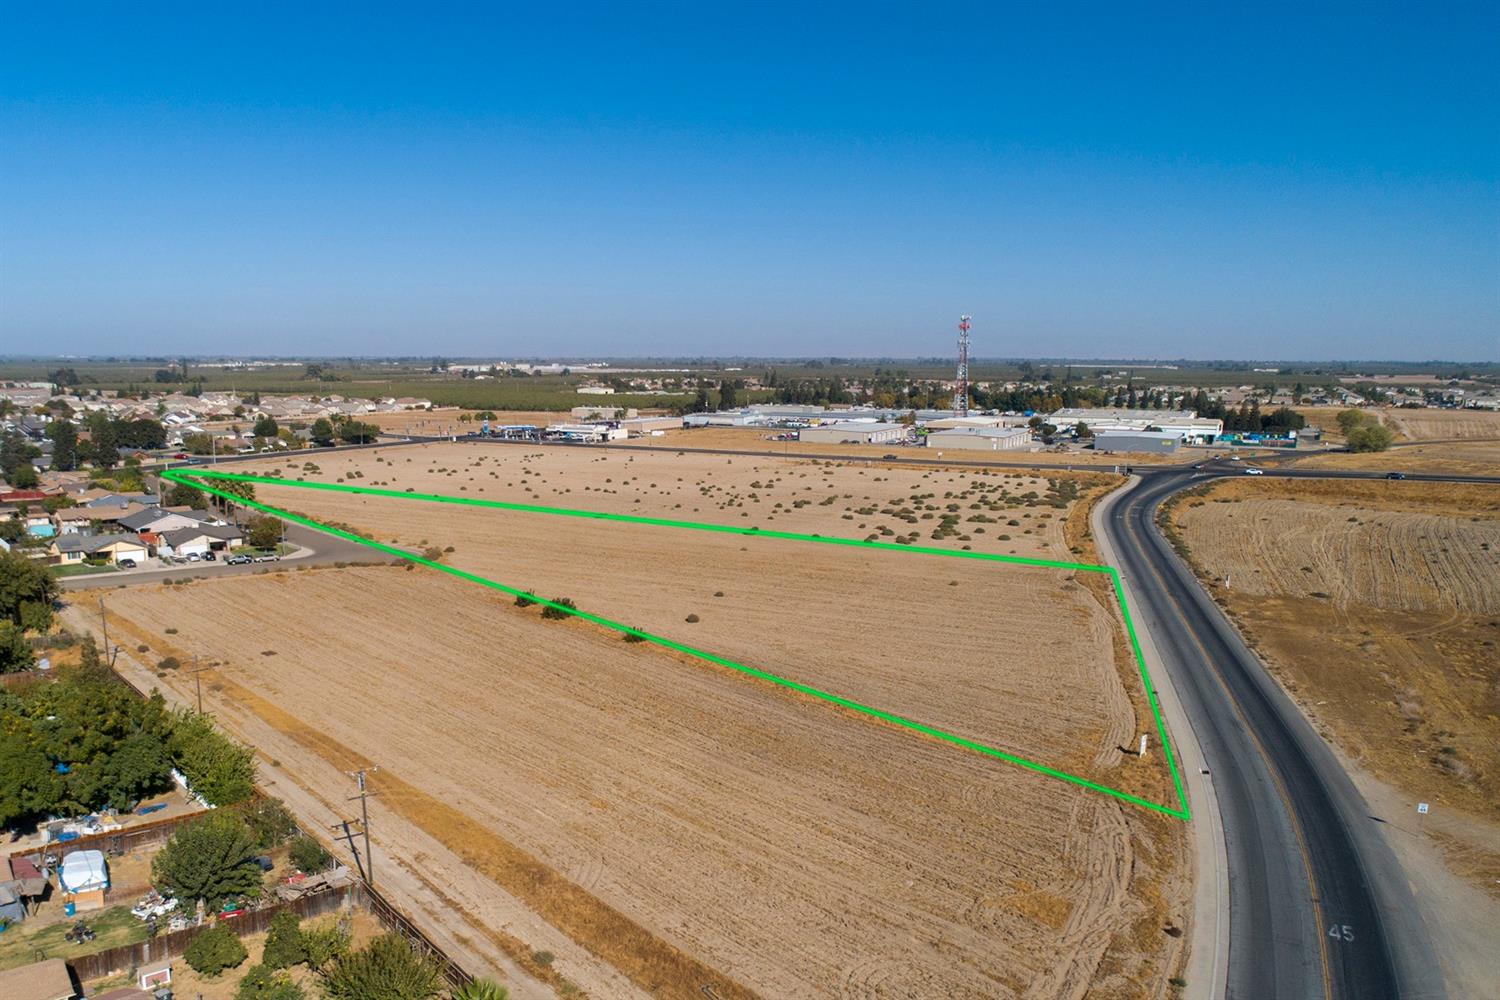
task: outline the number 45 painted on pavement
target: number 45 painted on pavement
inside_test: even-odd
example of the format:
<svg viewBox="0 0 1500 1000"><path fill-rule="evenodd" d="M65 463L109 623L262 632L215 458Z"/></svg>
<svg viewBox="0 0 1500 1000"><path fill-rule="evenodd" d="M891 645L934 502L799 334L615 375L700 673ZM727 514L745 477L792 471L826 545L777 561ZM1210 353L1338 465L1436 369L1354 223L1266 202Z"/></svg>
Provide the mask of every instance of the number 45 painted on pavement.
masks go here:
<svg viewBox="0 0 1500 1000"><path fill-rule="evenodd" d="M1340 940L1351 943L1354 939L1354 934L1352 928L1348 925L1332 924L1329 929L1328 936L1336 940Z"/></svg>

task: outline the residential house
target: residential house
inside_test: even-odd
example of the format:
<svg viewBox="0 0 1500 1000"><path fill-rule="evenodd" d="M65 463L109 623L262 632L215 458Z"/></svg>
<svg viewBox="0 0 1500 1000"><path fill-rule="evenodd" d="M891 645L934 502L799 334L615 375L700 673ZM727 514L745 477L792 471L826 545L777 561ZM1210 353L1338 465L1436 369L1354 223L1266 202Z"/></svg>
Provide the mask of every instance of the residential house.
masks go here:
<svg viewBox="0 0 1500 1000"><path fill-rule="evenodd" d="M39 962L0 971L0 996L10 1000L73 1000L77 996L67 964L60 958L52 958Z"/></svg>
<svg viewBox="0 0 1500 1000"><path fill-rule="evenodd" d="M244 544L243 532L236 526L203 524L198 526L165 531L161 534L158 548L159 554L184 558L195 554L201 556L208 552L225 552Z"/></svg>
<svg viewBox="0 0 1500 1000"><path fill-rule="evenodd" d="M152 494L125 494L102 492L83 501L85 507L125 507L131 505L138 505L146 507L151 507L157 505L157 497Z"/></svg>
<svg viewBox="0 0 1500 1000"><path fill-rule="evenodd" d="M143 511L146 507L136 502L123 506L77 506L58 510L52 517L60 534L88 534L100 529L113 531L118 529L120 520Z"/></svg>
<svg viewBox="0 0 1500 1000"><path fill-rule="evenodd" d="M68 534L54 538L46 553L59 565L78 565L89 559L101 560L116 563L123 559L132 559L138 562L145 560L148 556L147 546L134 536L125 534L91 535Z"/></svg>
<svg viewBox="0 0 1500 1000"><path fill-rule="evenodd" d="M148 531L160 534L174 529L194 527L207 523L217 523L219 519L205 511L189 510L185 508L167 509L156 507L149 507L119 520L120 527L136 533Z"/></svg>

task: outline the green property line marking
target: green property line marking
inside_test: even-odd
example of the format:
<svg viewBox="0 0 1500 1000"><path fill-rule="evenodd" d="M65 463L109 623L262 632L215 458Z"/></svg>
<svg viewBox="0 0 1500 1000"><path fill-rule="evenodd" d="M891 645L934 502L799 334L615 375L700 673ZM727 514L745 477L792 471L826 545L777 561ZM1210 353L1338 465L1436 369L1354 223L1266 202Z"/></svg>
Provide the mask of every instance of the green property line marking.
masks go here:
<svg viewBox="0 0 1500 1000"><path fill-rule="evenodd" d="M200 489L213 495L512 596L525 596L538 604L850 710L926 736L1185 821L1190 820L1190 810L1156 695L1148 674L1117 571L1106 566L794 533L510 502L408 492L342 484L296 481L274 476L256 476L195 468L163 471L160 478ZM1178 805L1173 808L957 735L736 661L587 612L549 601L518 588L427 559L362 536L207 485L204 478L454 504L495 509L763 537L958 558L967 558L1030 566L1104 573L1109 576L1168 766Z"/></svg>

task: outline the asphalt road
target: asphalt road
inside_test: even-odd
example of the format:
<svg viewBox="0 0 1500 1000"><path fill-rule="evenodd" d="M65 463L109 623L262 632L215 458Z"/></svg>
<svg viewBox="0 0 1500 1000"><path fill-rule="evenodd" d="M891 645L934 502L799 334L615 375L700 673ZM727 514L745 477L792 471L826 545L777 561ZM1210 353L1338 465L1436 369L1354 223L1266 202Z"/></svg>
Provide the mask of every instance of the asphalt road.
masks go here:
<svg viewBox="0 0 1500 1000"><path fill-rule="evenodd" d="M1332 752L1270 676L1157 529L1154 518L1161 500L1212 475L1235 474L1235 462L1221 472L1189 469L1137 470L1142 480L1114 504L1104 530L1138 605L1135 615L1147 626L1202 751L1222 817L1229 892L1228 998L1433 998L1445 996L1432 942L1416 911L1403 870L1379 832L1380 818L1373 816ZM1266 475L1313 477L1299 470L1277 470ZM1466 477L1471 481L1500 482L1500 478Z"/></svg>

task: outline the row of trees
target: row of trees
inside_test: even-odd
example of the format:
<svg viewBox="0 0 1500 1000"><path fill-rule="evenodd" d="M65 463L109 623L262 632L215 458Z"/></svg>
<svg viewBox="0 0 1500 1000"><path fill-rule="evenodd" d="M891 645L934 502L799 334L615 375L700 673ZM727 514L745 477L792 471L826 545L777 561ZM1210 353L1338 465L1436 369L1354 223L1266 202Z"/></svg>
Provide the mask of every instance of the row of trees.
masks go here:
<svg viewBox="0 0 1500 1000"><path fill-rule="evenodd" d="M168 709L159 693L141 699L103 664L92 638L83 640L81 664L62 669L54 681L0 691L0 828L53 815L71 815L109 807L125 809L141 798L172 788L171 770L176 766L203 797L219 805L245 801L253 794L254 756L219 733L205 715Z"/></svg>

